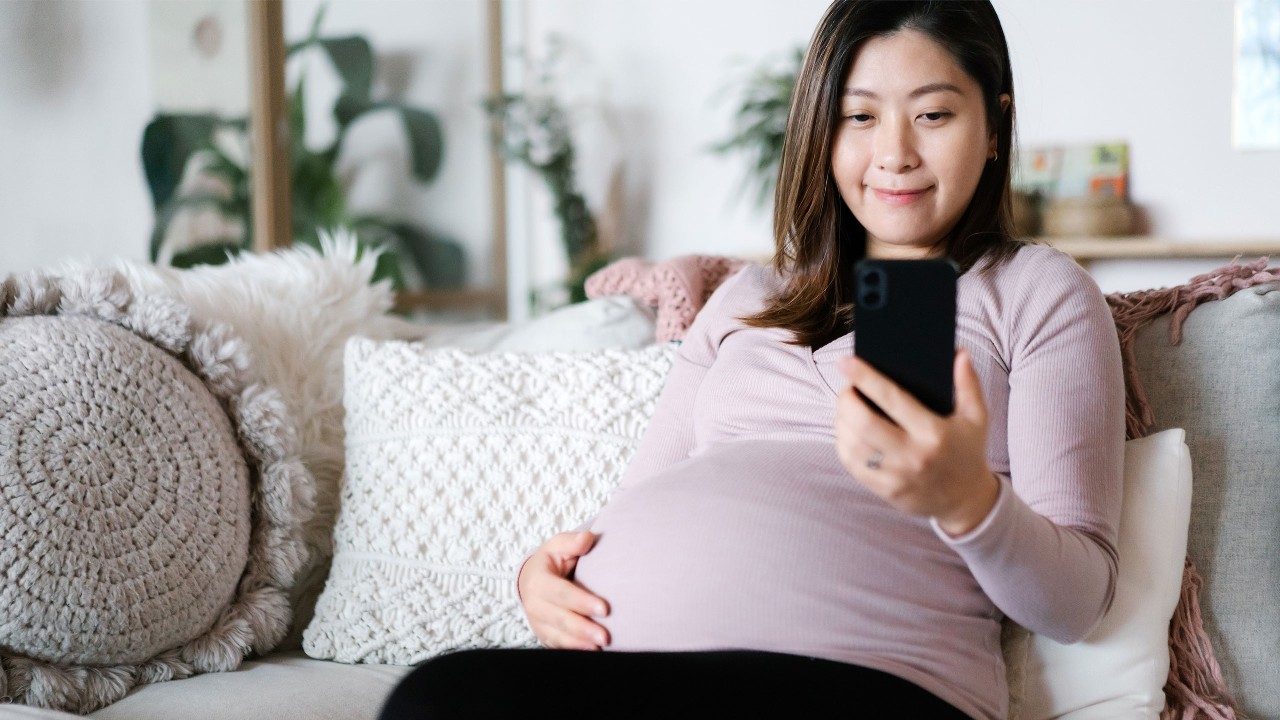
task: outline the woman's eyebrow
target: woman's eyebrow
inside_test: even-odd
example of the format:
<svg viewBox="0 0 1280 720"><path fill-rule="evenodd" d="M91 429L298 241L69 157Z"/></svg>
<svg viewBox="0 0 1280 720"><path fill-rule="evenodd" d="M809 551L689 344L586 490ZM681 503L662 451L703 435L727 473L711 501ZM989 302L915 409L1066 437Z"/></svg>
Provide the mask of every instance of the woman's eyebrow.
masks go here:
<svg viewBox="0 0 1280 720"><path fill-rule="evenodd" d="M952 92L958 94L963 94L961 90L956 86L950 83L944 82L937 82L924 85L915 89L908 94L908 99L915 99L924 95L940 92ZM869 90L853 87L847 87L844 94L847 98L848 96L865 97L871 99L879 99L879 95Z"/></svg>

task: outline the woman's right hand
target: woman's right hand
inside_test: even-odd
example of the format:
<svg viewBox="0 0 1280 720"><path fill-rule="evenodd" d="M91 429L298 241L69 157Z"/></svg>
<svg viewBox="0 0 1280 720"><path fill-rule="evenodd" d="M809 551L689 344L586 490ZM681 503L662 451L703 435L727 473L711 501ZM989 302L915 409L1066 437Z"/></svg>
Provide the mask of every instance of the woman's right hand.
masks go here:
<svg viewBox="0 0 1280 720"><path fill-rule="evenodd" d="M518 588L524 611L535 636L547 647L561 649L598 650L610 643L606 628L590 619L606 617L609 611L607 603L570 579L579 557L586 554L595 543L597 536L589 532L567 532L553 536L528 558L519 573Z"/></svg>

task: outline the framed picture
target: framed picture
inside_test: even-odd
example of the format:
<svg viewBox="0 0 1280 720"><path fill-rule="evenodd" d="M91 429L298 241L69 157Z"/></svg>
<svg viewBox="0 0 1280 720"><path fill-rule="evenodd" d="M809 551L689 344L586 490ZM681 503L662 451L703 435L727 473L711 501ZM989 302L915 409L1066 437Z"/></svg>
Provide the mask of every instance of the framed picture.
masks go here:
<svg viewBox="0 0 1280 720"><path fill-rule="evenodd" d="M1057 199L1087 197L1128 199L1128 144L1121 142L1088 145L1020 147L1012 179L1013 188L1022 192L1034 195L1044 201Z"/></svg>
<svg viewBox="0 0 1280 720"><path fill-rule="evenodd" d="M1280 0L1238 0L1236 11L1236 50L1233 101L1233 141L1235 148L1243 150L1280 150Z"/></svg>

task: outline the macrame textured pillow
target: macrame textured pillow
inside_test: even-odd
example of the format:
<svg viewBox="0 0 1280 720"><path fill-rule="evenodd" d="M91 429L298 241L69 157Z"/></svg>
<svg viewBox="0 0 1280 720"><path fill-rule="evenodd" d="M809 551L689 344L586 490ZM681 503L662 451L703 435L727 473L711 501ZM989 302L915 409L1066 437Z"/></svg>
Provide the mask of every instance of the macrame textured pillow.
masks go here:
<svg viewBox="0 0 1280 720"><path fill-rule="evenodd" d="M536 640L525 624L515 591L515 576L524 557L552 534L569 529L595 513L616 486L644 430L671 363L671 350L657 346L637 351L609 350L585 353L475 354L399 342L380 344L356 338L347 345L345 398L347 463L331 573L303 639L305 651L314 658L410 665L452 648L535 645Z"/></svg>
<svg viewBox="0 0 1280 720"><path fill-rule="evenodd" d="M0 533L0 695L17 702L86 713L119 699L134 685L235 668L247 653L272 649L290 622L286 593L305 557L299 523L310 515L310 481L298 458L296 435L276 392L248 381L248 361L242 345L222 327L193 322L188 309L169 296L135 296L119 274L91 270L61 277L34 274L6 280L0 302Z"/></svg>

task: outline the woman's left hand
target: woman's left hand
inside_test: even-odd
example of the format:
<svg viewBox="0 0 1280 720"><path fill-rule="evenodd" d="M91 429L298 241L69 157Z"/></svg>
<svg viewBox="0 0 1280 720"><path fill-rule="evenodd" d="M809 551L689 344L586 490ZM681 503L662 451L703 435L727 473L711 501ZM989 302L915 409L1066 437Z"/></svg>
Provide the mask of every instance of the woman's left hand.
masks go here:
<svg viewBox="0 0 1280 720"><path fill-rule="evenodd" d="M852 384L838 396L835 424L836 448L842 464L858 482L898 509L911 514L935 517L942 529L955 537L971 531L988 515L999 495L999 482L986 463L987 413L978 377L966 350L959 350L954 363L955 397L954 412L946 418L935 414L904 389L857 357L840 358L839 368ZM854 392L856 388L883 410L893 422L878 414Z"/></svg>

